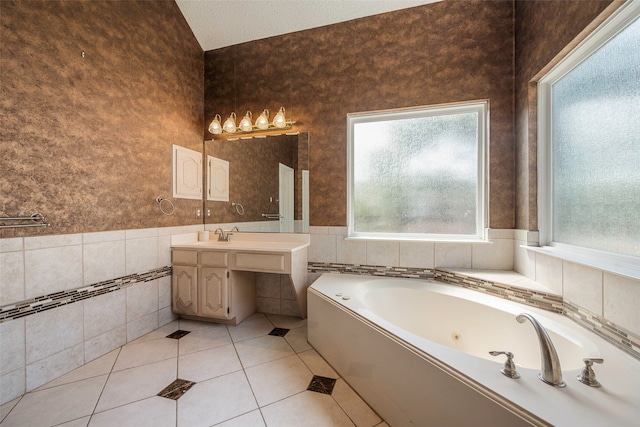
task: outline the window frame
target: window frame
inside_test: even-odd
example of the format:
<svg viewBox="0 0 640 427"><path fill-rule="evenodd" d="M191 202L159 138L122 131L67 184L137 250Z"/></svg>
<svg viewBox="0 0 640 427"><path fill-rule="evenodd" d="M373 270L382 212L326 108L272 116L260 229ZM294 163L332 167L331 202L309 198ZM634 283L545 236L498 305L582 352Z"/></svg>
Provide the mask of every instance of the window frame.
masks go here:
<svg viewBox="0 0 640 427"><path fill-rule="evenodd" d="M471 101L384 110L353 113L347 114L347 238L354 239L395 240L468 242L477 241L486 241L486 225L488 214L487 185L489 126L489 100L476 100ZM354 128L356 124L383 121L417 118L468 112L478 112L477 178L476 187L476 232L472 234L442 234L420 233L390 233L358 232L354 229L355 225L354 176Z"/></svg>
<svg viewBox="0 0 640 427"><path fill-rule="evenodd" d="M537 82L537 147L538 191L538 215L539 245L547 249L549 253L561 258L631 277L640 278L640 257L622 254L553 241L553 192L553 172L551 115L552 117L551 98L552 85L570 72L634 21L640 17L640 1L626 2L579 44Z"/></svg>

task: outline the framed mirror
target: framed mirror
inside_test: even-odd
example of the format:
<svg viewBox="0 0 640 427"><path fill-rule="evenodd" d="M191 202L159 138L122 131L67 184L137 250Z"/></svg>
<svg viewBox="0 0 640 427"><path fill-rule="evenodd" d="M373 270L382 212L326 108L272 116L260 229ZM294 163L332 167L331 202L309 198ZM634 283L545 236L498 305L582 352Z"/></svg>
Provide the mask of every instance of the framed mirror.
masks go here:
<svg viewBox="0 0 640 427"><path fill-rule="evenodd" d="M293 134L272 135L208 140L204 142L204 221L205 225L221 226L225 231L236 225L241 231L284 232L308 232L309 214L309 136L308 132L298 132Z"/></svg>

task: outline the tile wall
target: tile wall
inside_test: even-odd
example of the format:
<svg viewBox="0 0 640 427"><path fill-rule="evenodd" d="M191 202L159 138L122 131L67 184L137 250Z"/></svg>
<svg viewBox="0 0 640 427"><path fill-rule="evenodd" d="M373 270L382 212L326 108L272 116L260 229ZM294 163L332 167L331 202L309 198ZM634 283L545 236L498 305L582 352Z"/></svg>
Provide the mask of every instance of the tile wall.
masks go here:
<svg viewBox="0 0 640 427"><path fill-rule="evenodd" d="M85 299L73 298L58 304L52 309L6 321L0 320L0 405L153 330L175 319L171 311L171 278L165 273L156 279L130 280L132 276L171 265L170 249L171 235L193 232L202 229L202 225L193 226L139 229L103 232L0 239L0 305L3 309L22 301L29 303L34 298L55 293L61 293L92 285L105 287L118 278L130 279L128 283L101 295Z"/></svg>
<svg viewBox="0 0 640 427"><path fill-rule="evenodd" d="M310 262L315 262L402 267L432 268L442 266L460 268L513 270L513 230L488 229L489 242L472 243L468 242L453 243L449 242L425 242L374 240L347 240L347 227L325 227L311 226L310 230L311 244L308 257Z"/></svg>
<svg viewBox="0 0 640 427"><path fill-rule="evenodd" d="M535 246L537 242L537 232L529 232L522 230L516 230L514 236L514 270L519 273L547 287L553 291L562 295L570 310L576 316L580 313L604 324L612 323L624 333L636 336L635 342L640 342L640 312L637 308L640 304L640 280L630 278L585 265L561 259L550 255L526 250L521 246ZM634 350L640 352L640 347Z"/></svg>

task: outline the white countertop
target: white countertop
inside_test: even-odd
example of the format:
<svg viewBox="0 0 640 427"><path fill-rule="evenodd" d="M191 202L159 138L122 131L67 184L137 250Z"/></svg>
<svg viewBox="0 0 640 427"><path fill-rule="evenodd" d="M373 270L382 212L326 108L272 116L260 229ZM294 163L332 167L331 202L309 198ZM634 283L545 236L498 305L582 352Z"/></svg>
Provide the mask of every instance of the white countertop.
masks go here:
<svg viewBox="0 0 640 427"><path fill-rule="evenodd" d="M218 236L211 232L211 239L207 241L197 241L197 234L182 235L172 240L172 249L208 250L241 251L260 252L292 252L300 250L310 245L309 234L266 233L235 233L231 235L231 240L227 242L217 240Z"/></svg>

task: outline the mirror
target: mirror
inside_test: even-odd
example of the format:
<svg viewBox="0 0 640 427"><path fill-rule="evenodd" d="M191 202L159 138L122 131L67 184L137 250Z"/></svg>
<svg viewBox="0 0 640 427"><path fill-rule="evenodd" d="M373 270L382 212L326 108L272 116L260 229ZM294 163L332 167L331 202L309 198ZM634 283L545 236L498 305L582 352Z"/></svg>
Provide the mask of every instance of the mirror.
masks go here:
<svg viewBox="0 0 640 427"><path fill-rule="evenodd" d="M309 214L308 204L309 152L309 132L300 132L292 134L274 135L208 140L204 142L204 173L205 178L204 217L204 224L225 224L224 228L229 229L236 224L241 231L286 232L308 232Z"/></svg>

